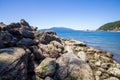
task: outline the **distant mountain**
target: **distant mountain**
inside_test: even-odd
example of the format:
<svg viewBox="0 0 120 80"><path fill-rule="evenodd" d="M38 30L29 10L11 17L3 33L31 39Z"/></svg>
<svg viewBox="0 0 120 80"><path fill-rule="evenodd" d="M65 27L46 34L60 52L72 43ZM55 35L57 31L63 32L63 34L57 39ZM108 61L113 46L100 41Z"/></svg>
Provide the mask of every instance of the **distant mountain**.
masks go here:
<svg viewBox="0 0 120 80"><path fill-rule="evenodd" d="M68 28L62 27L51 27L53 28L45 29L41 29L40 31L52 30L56 32L70 32L79 31L81 30L76 30Z"/></svg>
<svg viewBox="0 0 120 80"><path fill-rule="evenodd" d="M98 28L98 30L109 31L120 31L120 21L117 21L113 22L107 23Z"/></svg>

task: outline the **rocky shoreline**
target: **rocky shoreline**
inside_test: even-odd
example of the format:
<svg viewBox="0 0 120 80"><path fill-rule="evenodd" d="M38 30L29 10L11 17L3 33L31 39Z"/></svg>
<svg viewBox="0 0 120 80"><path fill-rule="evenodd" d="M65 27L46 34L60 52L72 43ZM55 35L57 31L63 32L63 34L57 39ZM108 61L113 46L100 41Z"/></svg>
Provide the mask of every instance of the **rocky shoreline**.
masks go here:
<svg viewBox="0 0 120 80"><path fill-rule="evenodd" d="M51 31L39 32L36 30L38 29L31 26L23 19L18 23L12 23L8 25L3 24L5 23L0 23L0 80L120 80L120 64L116 62L116 61L112 59L113 55L107 52L93 48L94 47L88 47L85 43L78 41L70 39L63 39L57 36L55 32Z"/></svg>

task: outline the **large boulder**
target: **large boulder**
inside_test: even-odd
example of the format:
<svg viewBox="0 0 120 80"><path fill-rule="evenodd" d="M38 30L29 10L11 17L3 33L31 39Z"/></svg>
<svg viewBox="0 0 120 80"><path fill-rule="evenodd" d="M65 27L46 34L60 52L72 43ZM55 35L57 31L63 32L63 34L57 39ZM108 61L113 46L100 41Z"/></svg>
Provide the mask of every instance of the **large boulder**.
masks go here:
<svg viewBox="0 0 120 80"><path fill-rule="evenodd" d="M33 42L35 41L29 38L22 38L17 44L17 46L27 46L28 47L33 45L37 43Z"/></svg>
<svg viewBox="0 0 120 80"><path fill-rule="evenodd" d="M120 69L116 67L114 67L116 68L112 67L108 69L108 73L112 75L116 76L120 78Z"/></svg>
<svg viewBox="0 0 120 80"><path fill-rule="evenodd" d="M115 77L111 77L103 80L120 80L120 79L119 79Z"/></svg>
<svg viewBox="0 0 120 80"><path fill-rule="evenodd" d="M12 23L10 24L5 27L4 26L4 30L9 32L10 33L14 35L21 35L21 31L22 27L19 23Z"/></svg>
<svg viewBox="0 0 120 80"><path fill-rule="evenodd" d="M77 57L76 53L75 55L72 49L74 46L74 44L70 42L71 43L69 44L69 42L65 42L68 44L66 44L67 46L65 46L65 50L68 52L64 54L58 58L56 62L59 64L59 67L57 71L57 75L56 75L58 79L63 80L94 80L94 79L93 75L92 70L88 64L87 65L86 59L86 55L83 51L82 53L81 51ZM68 45L70 45L72 45L70 46ZM80 54L81 53L81 56Z"/></svg>
<svg viewBox="0 0 120 80"><path fill-rule="evenodd" d="M27 22L23 19L21 19L20 22L21 25L26 26L30 26L28 22Z"/></svg>
<svg viewBox="0 0 120 80"><path fill-rule="evenodd" d="M48 76L53 76L56 70L57 65L54 59L50 58L45 58L35 70L36 73L39 77L44 78Z"/></svg>
<svg viewBox="0 0 120 80"><path fill-rule="evenodd" d="M50 42L55 40L56 41L60 43L61 43L61 42L60 38L55 35L57 33L49 32L43 32L42 36L40 38L41 43L44 44L49 44Z"/></svg>
<svg viewBox="0 0 120 80"><path fill-rule="evenodd" d="M39 48L42 50L42 54L46 57L56 58L60 57L61 53L62 55L64 51L64 48L62 44L56 41L51 41L50 43L46 45L44 44L39 44Z"/></svg>
<svg viewBox="0 0 120 80"><path fill-rule="evenodd" d="M18 37L19 35L19 38L22 34L22 30L18 29L20 28L12 29L11 28L8 30L10 34L11 33L13 35Z"/></svg>
<svg viewBox="0 0 120 80"><path fill-rule="evenodd" d="M7 26L2 22L0 22L0 31L5 27Z"/></svg>
<svg viewBox="0 0 120 80"><path fill-rule="evenodd" d="M12 23L10 24L5 27L4 28L5 31L7 31L13 35L21 36L20 35L22 34L22 30L21 32L22 28L21 25L18 23Z"/></svg>
<svg viewBox="0 0 120 80"><path fill-rule="evenodd" d="M23 29L31 30L32 31L36 31L37 29L37 27L34 28L33 26L30 26L28 22L23 19L20 20L20 25L21 25Z"/></svg>
<svg viewBox="0 0 120 80"><path fill-rule="evenodd" d="M11 35L8 31L2 31L0 34L0 45L3 45L1 46L0 47L2 48L7 47L11 47L15 45L17 41L17 39Z"/></svg>
<svg viewBox="0 0 120 80"><path fill-rule="evenodd" d="M21 28L21 27L20 23L12 23L6 26L7 31L8 30L10 29Z"/></svg>
<svg viewBox="0 0 120 80"><path fill-rule="evenodd" d="M51 30L49 30L47 31L44 32L51 35L56 35L56 32L55 32Z"/></svg>
<svg viewBox="0 0 120 80"><path fill-rule="evenodd" d="M43 54L42 55L42 50L36 46L31 46L30 49L32 52L34 56L34 60L40 61L44 59L45 58Z"/></svg>
<svg viewBox="0 0 120 80"><path fill-rule="evenodd" d="M0 49L5 47L4 46L2 39L0 37Z"/></svg>
<svg viewBox="0 0 120 80"><path fill-rule="evenodd" d="M16 47L14 47L10 48L0 49L0 80L26 80L27 78L27 61L28 63L27 59L28 61L28 56L24 49Z"/></svg>
<svg viewBox="0 0 120 80"><path fill-rule="evenodd" d="M2 36L0 36L3 41L4 44L7 44L12 40L12 36L9 32L5 31L3 32L2 30L1 35Z"/></svg>
<svg viewBox="0 0 120 80"><path fill-rule="evenodd" d="M57 69L57 74L56 74L58 79L63 80L65 80L69 74L69 67L64 66L60 66L58 70Z"/></svg>
<svg viewBox="0 0 120 80"><path fill-rule="evenodd" d="M44 79L47 80L54 80L48 76Z"/></svg>
<svg viewBox="0 0 120 80"><path fill-rule="evenodd" d="M34 32L29 30L23 30L22 32L22 36L26 38L32 38L32 39L36 37Z"/></svg>

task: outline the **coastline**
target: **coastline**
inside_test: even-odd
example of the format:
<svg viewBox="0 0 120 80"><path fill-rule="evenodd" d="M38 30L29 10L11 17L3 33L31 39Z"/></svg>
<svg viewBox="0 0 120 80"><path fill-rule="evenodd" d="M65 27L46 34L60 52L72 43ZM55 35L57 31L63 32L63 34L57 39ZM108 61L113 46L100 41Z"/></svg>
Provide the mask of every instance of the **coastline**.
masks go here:
<svg viewBox="0 0 120 80"><path fill-rule="evenodd" d="M82 31L89 32L118 32L119 34L120 31L110 31L98 30L92 30L86 31L88 30L84 30Z"/></svg>
<svg viewBox="0 0 120 80"><path fill-rule="evenodd" d="M106 31L102 30L104 31L95 30L97 31L92 31L95 32L120 32L120 31L108 31L110 30Z"/></svg>
<svg viewBox="0 0 120 80"><path fill-rule="evenodd" d="M113 54L114 54L113 59L118 61L119 62L120 62L119 53L120 52L119 47L120 47L119 44L120 40L119 42L120 37L119 36L120 34L117 32L75 32L77 33L71 32L72 33L68 32L70 33L65 33L65 34L58 31L57 34L61 37L70 39L74 39L84 42L89 46L91 46L95 48L109 52Z"/></svg>
<svg viewBox="0 0 120 80"><path fill-rule="evenodd" d="M97 48L86 46L88 45L83 42L77 41L78 40L68 39L63 39L56 35L56 32L50 31L41 32L37 31L35 27L30 26L25 20L22 20L18 23L13 23L9 25L4 25L1 27L0 25L0 37L0 65L0 80L28 80L79 80L119 80L120 78L120 64L114 60L112 59L113 55L107 52L101 50L95 49Z"/></svg>
<svg viewBox="0 0 120 80"><path fill-rule="evenodd" d="M103 80L105 77L105 80L114 80L112 79L116 80L119 80L120 78L120 77L115 74L119 74L120 68L120 64L111 58L114 56L110 53L102 50L97 49L93 47L88 46L90 47L88 47L85 43L79 41L73 40L69 40L71 39L67 40L68 44L67 42L68 45L70 42L70 46L72 46L72 50L73 50L75 55L77 56L82 60L87 62L91 68L93 73L92 75L93 75L95 80L101 80L101 79ZM84 78L83 80L86 79L84 80L89 80ZM118 78L118 79L116 78L117 76ZM111 75L113 76L108 76ZM112 71L113 69L113 73Z"/></svg>
<svg viewBox="0 0 120 80"><path fill-rule="evenodd" d="M95 46L89 45L86 43L87 46L90 47L94 48L98 50L103 51L112 55L113 55L112 58L113 60L119 63L120 63L119 59L116 59L116 58L113 52L107 51L108 50L103 50L102 48Z"/></svg>

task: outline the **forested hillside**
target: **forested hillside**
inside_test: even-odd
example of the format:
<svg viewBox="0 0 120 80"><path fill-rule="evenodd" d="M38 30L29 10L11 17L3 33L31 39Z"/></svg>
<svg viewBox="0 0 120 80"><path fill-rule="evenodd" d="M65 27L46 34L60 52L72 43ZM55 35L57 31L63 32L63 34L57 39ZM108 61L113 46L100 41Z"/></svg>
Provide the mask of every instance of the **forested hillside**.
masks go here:
<svg viewBox="0 0 120 80"><path fill-rule="evenodd" d="M120 31L120 21L117 21L113 22L107 23L101 26L98 30L109 31Z"/></svg>

